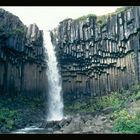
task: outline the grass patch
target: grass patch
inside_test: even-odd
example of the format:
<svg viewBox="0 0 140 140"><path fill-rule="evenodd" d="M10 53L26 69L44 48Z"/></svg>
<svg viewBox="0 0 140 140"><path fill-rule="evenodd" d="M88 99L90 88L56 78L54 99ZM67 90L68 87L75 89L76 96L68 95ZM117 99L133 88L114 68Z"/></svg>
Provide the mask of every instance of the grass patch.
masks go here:
<svg viewBox="0 0 140 140"><path fill-rule="evenodd" d="M90 17L96 17L96 15L94 14L87 14L89 15L85 15L80 17L74 20L78 21L85 20Z"/></svg>
<svg viewBox="0 0 140 140"><path fill-rule="evenodd" d="M127 106L122 106L110 114L110 117L113 118L114 124L112 130L113 132L117 132L126 134L130 134L134 133L136 134L140 133L140 112L139 108L137 111L137 107L139 107L139 103L140 101L139 99L137 100L138 97L140 97L140 85L134 85L128 95L126 93L129 91L123 91L122 97L123 96L125 96L125 99L123 103L122 104ZM135 107L136 107L136 111L135 108ZM137 106L133 106L135 105ZM129 102L130 101L132 102Z"/></svg>
<svg viewBox="0 0 140 140"><path fill-rule="evenodd" d="M32 118L32 114L35 114L37 110L44 109L44 102L42 98L40 97L29 98L24 96L8 97L4 97L4 96L0 98L0 132L5 133L9 132L13 130L18 129L25 127ZM32 121L34 121L33 119Z"/></svg>
<svg viewBox="0 0 140 140"><path fill-rule="evenodd" d="M64 110L66 114L69 113L77 113L75 112L83 113L87 113L92 112L99 111L107 107L111 107L109 106L116 108L120 106L121 106L121 105L125 99L123 98L122 97L119 93L115 92L112 92L112 93L101 97L87 98L81 101L79 100L77 100L70 104L65 104L64 106Z"/></svg>
<svg viewBox="0 0 140 140"><path fill-rule="evenodd" d="M119 111L115 111L114 114L115 119L114 123L115 122L112 130L114 131L112 132L127 133L131 133L129 134L134 133L140 133L140 114L130 114L126 108L123 109Z"/></svg>
<svg viewBox="0 0 140 140"><path fill-rule="evenodd" d="M105 95L100 97L96 97L90 98L92 97L87 98L74 100L73 102L68 103L64 103L64 113L68 114L69 113L74 113L79 112L84 113L91 112L100 111L105 108L109 107L113 107L115 109L113 110L118 110L122 108L126 105L131 101L137 100L135 99L139 97L140 97L140 85L135 85L130 89L132 90L123 90L119 92L113 92L107 95Z"/></svg>
<svg viewBox="0 0 140 140"><path fill-rule="evenodd" d="M122 6L124 7L117 8L116 11L105 15L99 16L94 15L96 14L90 14L82 16L74 20L76 21L80 21L85 20L90 17L96 17L97 18L97 22L99 26L103 26L104 25L107 18L118 14L122 12L131 7L132 6Z"/></svg>
<svg viewBox="0 0 140 140"><path fill-rule="evenodd" d="M9 109L10 108L1 108L0 111L0 127L2 128L2 132L3 131L7 129L13 129L11 128L15 127L15 122L14 124L15 120L19 120L20 118L20 113L19 115L18 111Z"/></svg>
<svg viewBox="0 0 140 140"><path fill-rule="evenodd" d="M99 26L103 26L105 23L108 17L111 17L116 15L124 11L128 8L130 7L124 7L126 6L119 8L117 8L115 12L109 13L105 15L99 16L97 18L97 22Z"/></svg>

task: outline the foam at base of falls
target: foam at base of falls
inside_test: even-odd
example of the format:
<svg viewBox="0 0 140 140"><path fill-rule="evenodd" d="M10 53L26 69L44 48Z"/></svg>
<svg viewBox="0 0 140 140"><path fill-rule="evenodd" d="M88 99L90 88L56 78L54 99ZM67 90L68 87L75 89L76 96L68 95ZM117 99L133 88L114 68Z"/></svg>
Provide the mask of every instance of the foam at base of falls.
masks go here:
<svg viewBox="0 0 140 140"><path fill-rule="evenodd" d="M44 129L45 128L39 128L35 126L30 126L32 127L26 127L22 129L17 130L11 133L15 134L13 133L18 134L25 134L32 131L36 131L39 130L37 131L41 130L40 131Z"/></svg>

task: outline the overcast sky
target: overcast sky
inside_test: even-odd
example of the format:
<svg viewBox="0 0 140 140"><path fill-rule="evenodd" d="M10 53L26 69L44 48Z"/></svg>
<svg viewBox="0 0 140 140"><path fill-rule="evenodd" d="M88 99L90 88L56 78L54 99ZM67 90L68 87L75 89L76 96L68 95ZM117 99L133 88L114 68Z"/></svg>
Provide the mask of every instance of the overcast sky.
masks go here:
<svg viewBox="0 0 140 140"><path fill-rule="evenodd" d="M58 25L60 21L64 20L66 18L72 18L74 19L79 17L85 15L89 14L102 15L113 12L120 7L110 6L88 6L77 6L79 7L73 6L36 6L37 7L33 6L29 7L30 6L14 6L16 7L10 6L1 6L0 8L2 8L14 14L19 17L22 22L27 26L32 23L36 23L39 27L41 29L43 29L50 30L54 28Z"/></svg>

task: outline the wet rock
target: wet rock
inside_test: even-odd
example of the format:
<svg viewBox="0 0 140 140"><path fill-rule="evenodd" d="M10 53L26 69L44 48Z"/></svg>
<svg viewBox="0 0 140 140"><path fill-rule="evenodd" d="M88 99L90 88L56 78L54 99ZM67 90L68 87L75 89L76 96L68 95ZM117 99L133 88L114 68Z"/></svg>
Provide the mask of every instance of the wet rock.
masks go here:
<svg viewBox="0 0 140 140"><path fill-rule="evenodd" d="M104 133L106 134L110 134L113 133L109 130L104 130Z"/></svg>
<svg viewBox="0 0 140 140"><path fill-rule="evenodd" d="M78 113L78 115L73 117L72 120L69 125L63 127L60 129L64 132L62 133L71 133L76 131L80 131L82 128L84 124L84 123L79 115Z"/></svg>
<svg viewBox="0 0 140 140"><path fill-rule="evenodd" d="M106 119L106 117L105 116L101 116L100 120L101 118L101 121L105 121Z"/></svg>
<svg viewBox="0 0 140 140"><path fill-rule="evenodd" d="M96 126L99 126L103 124L103 122L99 119L97 119L95 123Z"/></svg>
<svg viewBox="0 0 140 140"><path fill-rule="evenodd" d="M105 114L108 114L112 112L114 109L113 107L108 107L104 109L101 111Z"/></svg>
<svg viewBox="0 0 140 140"><path fill-rule="evenodd" d="M82 129L82 133L95 133L96 131L95 132L96 128L95 126L87 126Z"/></svg>
<svg viewBox="0 0 140 140"><path fill-rule="evenodd" d="M47 128L48 133L49 132L53 132L53 128Z"/></svg>
<svg viewBox="0 0 140 140"><path fill-rule="evenodd" d="M57 131L53 132L53 134L62 134L62 132L60 131Z"/></svg>
<svg viewBox="0 0 140 140"><path fill-rule="evenodd" d="M135 99L136 101L139 100L140 100L140 96L137 96Z"/></svg>
<svg viewBox="0 0 140 140"><path fill-rule="evenodd" d="M47 122L46 120L45 123L44 121L40 127L47 128L54 128L58 126L59 128L59 121L49 121Z"/></svg>
<svg viewBox="0 0 140 140"><path fill-rule="evenodd" d="M91 125L95 125L95 121L93 120L89 120L85 122L85 125L90 126Z"/></svg>
<svg viewBox="0 0 140 140"><path fill-rule="evenodd" d="M90 115L85 115L81 116L81 119L85 122L89 121L87 120L92 120L93 118L93 116L89 114Z"/></svg>
<svg viewBox="0 0 140 140"><path fill-rule="evenodd" d="M67 117L69 118L63 119L61 120L59 124L60 128L64 127L65 126L69 125L72 119L72 117Z"/></svg>

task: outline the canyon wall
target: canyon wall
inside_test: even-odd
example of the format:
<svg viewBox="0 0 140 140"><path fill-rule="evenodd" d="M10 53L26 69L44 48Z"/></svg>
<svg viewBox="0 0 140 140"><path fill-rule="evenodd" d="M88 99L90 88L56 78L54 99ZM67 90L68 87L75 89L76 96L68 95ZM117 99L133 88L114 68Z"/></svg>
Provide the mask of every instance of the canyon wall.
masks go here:
<svg viewBox="0 0 140 140"><path fill-rule="evenodd" d="M63 86L64 100L72 100L87 97L101 96L109 93L113 91L117 91L123 89L127 89L131 87L131 86L140 82L140 7L128 7L122 11L106 16L100 17L100 18L93 15L73 20L74 19L67 19L61 22L51 33L52 42L56 47L60 70L62 76Z"/></svg>
<svg viewBox="0 0 140 140"><path fill-rule="evenodd" d="M2 9L0 9L0 95L16 96L17 95L27 95L31 96L29 97L43 95L41 94L46 93L47 87L46 66L45 57L45 53L43 45L43 32L38 28L36 24L32 24L28 27L27 27L22 23L18 17Z"/></svg>

